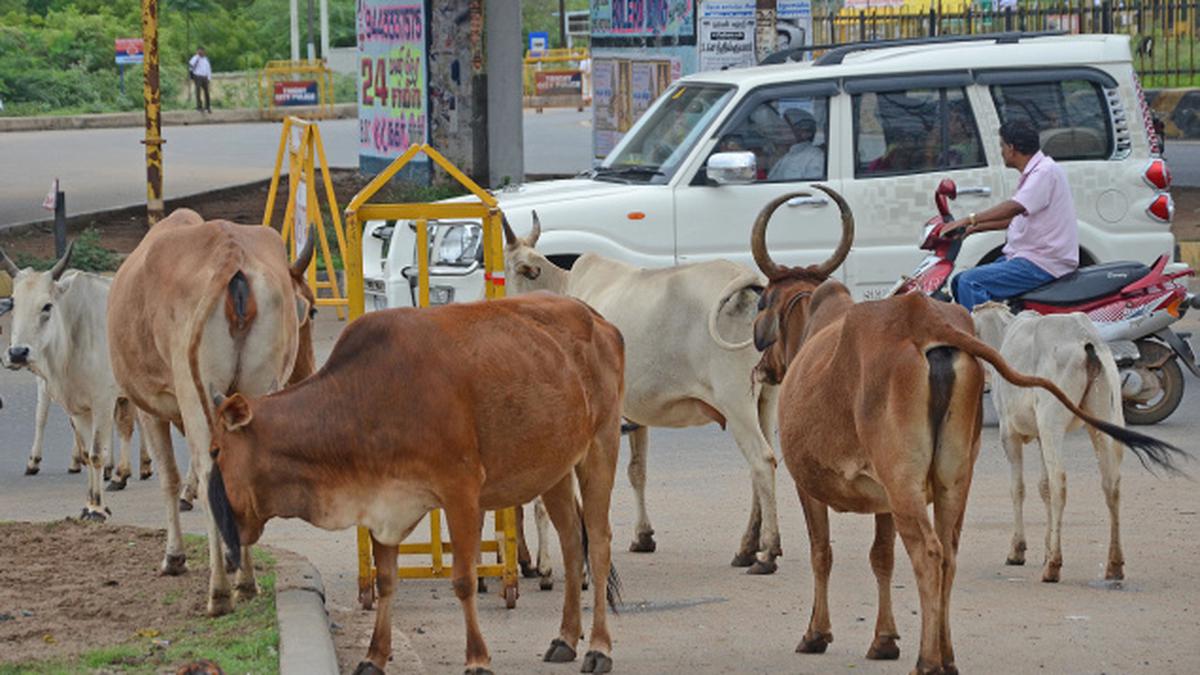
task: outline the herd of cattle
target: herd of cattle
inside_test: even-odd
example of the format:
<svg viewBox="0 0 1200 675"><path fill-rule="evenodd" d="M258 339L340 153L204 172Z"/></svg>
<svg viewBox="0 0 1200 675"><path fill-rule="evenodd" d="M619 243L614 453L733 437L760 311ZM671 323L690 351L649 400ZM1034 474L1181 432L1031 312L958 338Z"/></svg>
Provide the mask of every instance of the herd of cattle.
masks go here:
<svg viewBox="0 0 1200 675"><path fill-rule="evenodd" d="M815 586L812 615L797 652L822 653L833 638L827 597L831 560L828 509L875 515L876 529L869 556L879 585L878 615L867 659L899 658L890 594L896 532L912 560L920 597L921 637L915 673L956 673L948 612L959 538L981 431L985 367L991 374L1004 447L1013 467L1014 533L1008 563L1024 564L1022 446L1036 438L1042 447L1041 494L1050 514L1043 580L1058 581L1061 565L1060 529L1065 490L1059 447L1067 430L1085 424L1096 448L1112 526L1106 578L1124 574L1118 524L1119 465L1126 446L1145 464L1175 472L1180 449L1125 428L1112 355L1084 316L1012 318L1004 306L981 306L974 319L962 308L914 295L858 304L833 276L853 245L854 219L840 194L819 185L842 210L842 239L830 259L816 266L788 267L774 263L765 245L769 218L793 193L774 200L758 215L749 238L758 272L720 261L660 270L639 270L589 253L563 271L536 250L540 222L522 239L504 222L506 276L513 299L371 313L344 329L322 369L316 371L311 331L315 300L304 280L314 241L289 265L281 237L271 229L209 220L182 208L154 226L112 279L67 269L71 250L48 272L19 269L0 251L0 262L13 277L11 345L1 353L4 366L32 370L38 381L37 435L26 473L37 473L49 398L66 408L77 440L74 461L89 473L84 518L104 520L103 488L115 427L122 450L108 489L121 489L130 474L134 418L142 430L141 478L157 463L169 517L164 575L186 571L178 511L197 492L207 508L211 616L233 611L233 597L257 593L249 552L272 517L298 517L326 530L362 525L371 531L379 600L371 646L355 673L383 672L391 652L391 617L398 546L431 508L444 509L453 546L453 586L466 618L466 672L487 673L490 660L476 617L475 570L484 511L538 501L538 573L548 578L544 518L550 519L560 539L566 582L561 628L543 658L573 662L581 636L585 557L593 579L593 617L582 672L608 673L613 663L605 608L619 603L619 582L611 564L609 511L622 430L629 431L638 516L631 551L650 552L656 545L644 500L648 427L689 427L715 422L730 430L751 468L753 500L748 524L732 562L757 575L774 573L781 552L775 492L775 437L797 489L808 527ZM174 462L170 426L184 433L191 454L185 486ZM335 419L307 414L331 399L356 402Z"/></svg>

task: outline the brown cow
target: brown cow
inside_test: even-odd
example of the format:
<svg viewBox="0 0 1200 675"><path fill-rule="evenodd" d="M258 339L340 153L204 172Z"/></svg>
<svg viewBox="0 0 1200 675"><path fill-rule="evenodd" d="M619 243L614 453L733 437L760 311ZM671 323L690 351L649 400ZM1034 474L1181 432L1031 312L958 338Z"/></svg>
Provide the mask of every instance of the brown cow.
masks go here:
<svg viewBox="0 0 1200 675"><path fill-rule="evenodd" d="M108 332L113 371L122 389L138 408L141 424L155 458L162 468L161 480L168 507L168 539L162 573L175 575L186 570L179 523L179 474L171 447L170 424L183 429L202 490L209 473L209 390L259 395L278 389L281 383L311 374L313 360L311 336L312 296L302 276L312 256L312 241L290 269L282 238L268 227L239 225L226 221L205 221L194 211L180 209L155 225L117 271L108 300ZM221 615L233 609L225 567L220 564L221 543L214 519L208 518L210 565L209 615ZM251 565L242 565L236 587L241 596L253 596L257 591Z"/></svg>
<svg viewBox="0 0 1200 675"><path fill-rule="evenodd" d="M819 283L810 269L791 269L774 264L765 248L766 225L776 208L796 195L786 195L768 204L755 223L752 244L757 262L769 279L755 328L756 345L766 353L756 370L761 379L780 384L780 434L782 454L796 484L808 526L815 586L812 616L797 651L821 654L832 640L827 589L832 560L827 509L876 515L876 533L869 557L878 582L879 606L874 635L867 659L899 658L890 594L895 532L899 531L915 570L922 613L922 631L915 673L956 673L948 610L959 539L982 423L983 370L977 358L987 361L1010 383L1045 388L1083 421L1170 470L1173 446L1098 420L1082 411L1051 382L1015 373L998 353L974 337L974 324L965 309L915 294L855 305L846 287L833 279ZM933 524L926 512L933 503Z"/></svg>
<svg viewBox="0 0 1200 675"><path fill-rule="evenodd" d="M234 563L240 547L255 543L271 517L298 517L326 530L361 525L371 529L379 598L375 627L367 657L355 673L382 672L391 654L391 604L397 572L397 547L431 509L444 508L453 546L453 588L462 605L467 626L466 672L485 673L491 661L476 618L476 565L483 512L525 503L540 495L559 534L566 570L565 599L560 633L544 656L546 661L573 661L582 626L579 594L586 545L592 574L610 584L595 583L592 632L582 672L608 673L612 665L604 602L615 598L615 576L610 576L610 525L608 515L619 447L624 351L621 333L580 301L540 293L516 298L427 309L374 311L345 328L323 369L306 381L265 398L218 397L212 451L216 463L207 493ZM578 477L585 534L582 540L573 482ZM313 415L316 410L338 410L338 415Z"/></svg>

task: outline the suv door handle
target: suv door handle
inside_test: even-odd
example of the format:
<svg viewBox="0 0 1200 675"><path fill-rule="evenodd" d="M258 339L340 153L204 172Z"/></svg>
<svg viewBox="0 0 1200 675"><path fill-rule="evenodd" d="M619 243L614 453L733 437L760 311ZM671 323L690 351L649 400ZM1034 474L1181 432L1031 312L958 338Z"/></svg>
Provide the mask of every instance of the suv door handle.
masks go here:
<svg viewBox="0 0 1200 675"><path fill-rule="evenodd" d="M957 193L959 195L968 195L989 196L993 193L991 187L981 186L977 187L962 187L958 188Z"/></svg>
<svg viewBox="0 0 1200 675"><path fill-rule="evenodd" d="M790 207L809 206L825 206L829 204L829 198L819 195L803 197L795 197L787 201L786 205Z"/></svg>

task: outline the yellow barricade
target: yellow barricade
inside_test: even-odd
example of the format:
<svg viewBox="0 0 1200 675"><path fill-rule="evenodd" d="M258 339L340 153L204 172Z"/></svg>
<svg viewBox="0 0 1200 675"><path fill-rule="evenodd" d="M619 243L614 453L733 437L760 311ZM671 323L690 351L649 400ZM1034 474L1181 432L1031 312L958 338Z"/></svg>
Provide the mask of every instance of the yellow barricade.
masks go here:
<svg viewBox="0 0 1200 675"><path fill-rule="evenodd" d="M276 98L286 101L282 105L304 105L315 106L316 110L309 113L313 118L332 118L334 93L333 86L333 74L324 59L294 61L286 60L268 61L260 71L258 86L260 109L265 112L273 111L282 104ZM288 99L307 96L307 86L316 85L317 101L309 103L286 103Z"/></svg>
<svg viewBox="0 0 1200 675"><path fill-rule="evenodd" d="M350 315L353 320L365 312L361 252L362 223L369 220L416 219L419 284L418 303L420 307L429 307L429 224L437 225L438 218L479 218L482 224L486 296L489 300L504 297L504 270L501 213L494 197L479 186L428 144L414 144L358 193L347 206L345 213L347 231L346 268ZM449 204L418 203L406 204L373 204L368 201L412 159L422 152L473 194L478 201ZM481 554L495 554L495 563L477 565L478 577L499 577L504 581L500 593L509 609L515 607L518 594L517 551L515 509L509 508L494 512L496 540L481 542ZM449 578L452 574L452 565L445 560L450 554L450 542L442 540L442 511L436 510L429 513L430 541L405 543L398 548L401 555L429 555L429 565L399 566L399 578ZM372 606L375 596L375 570L373 565L369 530L359 527L357 532L359 601L366 610Z"/></svg>
<svg viewBox="0 0 1200 675"><path fill-rule="evenodd" d="M348 264L346 240L319 129L317 123L294 117L288 117L284 121L281 138L262 222L264 226L270 227L286 152L288 160L289 186L285 212L280 231L289 251L290 260L303 248L307 236L314 228L318 239L317 264L309 266L307 274L308 284L313 291L318 306L335 306L339 320L345 320L349 302L339 284L320 206L315 178L315 167L319 162L329 210L337 242L344 264ZM317 280L317 270L322 260L326 271L326 281ZM320 297L319 290L328 290L330 297Z"/></svg>

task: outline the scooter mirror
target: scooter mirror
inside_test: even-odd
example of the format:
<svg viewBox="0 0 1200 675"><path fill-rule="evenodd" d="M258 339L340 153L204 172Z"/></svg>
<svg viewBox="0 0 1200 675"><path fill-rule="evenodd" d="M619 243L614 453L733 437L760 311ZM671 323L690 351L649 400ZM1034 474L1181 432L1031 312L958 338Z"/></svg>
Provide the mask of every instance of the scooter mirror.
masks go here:
<svg viewBox="0 0 1200 675"><path fill-rule="evenodd" d="M956 199L957 193L956 183L951 179L942 179L935 192L935 203L940 214L944 217L950 217L949 200Z"/></svg>

